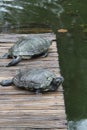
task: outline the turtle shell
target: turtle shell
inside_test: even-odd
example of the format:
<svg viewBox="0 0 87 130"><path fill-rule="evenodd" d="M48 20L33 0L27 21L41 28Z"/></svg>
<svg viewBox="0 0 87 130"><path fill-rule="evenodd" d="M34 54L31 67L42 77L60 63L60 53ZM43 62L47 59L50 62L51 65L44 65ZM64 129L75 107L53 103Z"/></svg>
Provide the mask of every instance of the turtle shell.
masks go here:
<svg viewBox="0 0 87 130"><path fill-rule="evenodd" d="M12 56L21 56L23 60L24 59L27 59L28 57L28 59L35 55L38 55L43 53L46 52L51 44L51 41L47 39L43 38L39 37L41 36L37 36L35 37L30 37L32 38L28 37L24 38L21 39L9 49L9 55Z"/></svg>
<svg viewBox="0 0 87 130"><path fill-rule="evenodd" d="M50 89L50 85L54 77L55 79L56 75L54 73L47 69L41 69L43 68L39 69L35 69L22 71L22 73L20 70L19 74L18 74L13 78L13 82L15 85L16 86L21 88L25 88L30 90L33 91L35 89L41 89L43 91L48 91Z"/></svg>

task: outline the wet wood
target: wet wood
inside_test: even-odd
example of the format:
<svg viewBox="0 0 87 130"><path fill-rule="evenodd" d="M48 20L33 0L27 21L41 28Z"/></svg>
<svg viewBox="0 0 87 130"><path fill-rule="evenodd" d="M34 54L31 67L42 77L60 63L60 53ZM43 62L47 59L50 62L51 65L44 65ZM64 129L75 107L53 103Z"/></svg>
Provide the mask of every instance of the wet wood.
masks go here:
<svg viewBox="0 0 87 130"><path fill-rule="evenodd" d="M26 90L19 89L14 86L4 87L0 86L0 130L45 130L67 130L67 123L66 118L64 101L63 90L62 86L60 86L57 92L48 93L37 95L36 95L33 93ZM11 78L18 73L19 69L34 68L40 68L38 67L48 68L56 73L57 76L60 76L60 70L58 61L58 57L56 45L56 41L55 43L54 41L49 49L49 53L48 56L44 58L43 57L35 58L37 59L26 60L22 60L18 65L11 67L0 67L0 81L3 79L9 79ZM26 34L21 34L23 35L17 34L19 35L12 34L10 35L6 34L1 34L0 37L0 55L2 55L7 52L10 47L17 41L19 37L23 36L27 36ZM41 34L41 36L43 36L47 38L54 39L56 35L52 34ZM0 59L0 66L8 63L11 59ZM28 34L28 36L35 35L38 35L36 34Z"/></svg>

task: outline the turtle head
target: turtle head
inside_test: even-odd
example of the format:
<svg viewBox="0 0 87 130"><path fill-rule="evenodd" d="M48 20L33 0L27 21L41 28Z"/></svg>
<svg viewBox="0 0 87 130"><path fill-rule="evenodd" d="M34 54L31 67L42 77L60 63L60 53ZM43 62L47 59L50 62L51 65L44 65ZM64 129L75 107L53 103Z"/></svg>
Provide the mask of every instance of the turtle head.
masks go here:
<svg viewBox="0 0 87 130"><path fill-rule="evenodd" d="M57 77L54 79L53 80L53 84L57 86L58 88L59 86L59 85L63 83L64 79L62 76L61 77Z"/></svg>
<svg viewBox="0 0 87 130"><path fill-rule="evenodd" d="M53 79L51 86L50 91L56 91L61 84L63 83L64 79L63 77L57 77Z"/></svg>

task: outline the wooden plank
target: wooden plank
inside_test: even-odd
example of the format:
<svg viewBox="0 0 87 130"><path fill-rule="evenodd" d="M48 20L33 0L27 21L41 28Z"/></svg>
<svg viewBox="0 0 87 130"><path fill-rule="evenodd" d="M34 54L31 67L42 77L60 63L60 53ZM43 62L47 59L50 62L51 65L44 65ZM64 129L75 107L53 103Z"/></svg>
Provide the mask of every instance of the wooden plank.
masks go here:
<svg viewBox="0 0 87 130"><path fill-rule="evenodd" d="M38 36L49 38L50 40L54 40L56 38L54 33L42 33L40 34L0 34L0 42L6 43L7 42L14 42L18 40L19 38L25 36L23 37L29 36L27 37L36 36L40 35Z"/></svg>
<svg viewBox="0 0 87 130"><path fill-rule="evenodd" d="M51 93L49 92L44 94L36 95L33 93L26 90L19 89L14 86L5 87L1 87L0 85L0 130L45 130L67 130L67 124L65 110L64 99L63 94L63 90L62 86L60 86L57 92L53 92ZM17 66L9 67L0 67L0 81L3 79L7 79L11 78L17 74L19 70L19 69L34 68L34 67L38 68L42 67L44 68L48 68L53 71L54 71L57 76L61 76L60 71L58 60L58 56L55 42L54 41L49 49L49 53L48 56L44 58L42 57L37 58L29 60L22 60ZM10 47L17 41L19 37L23 36L27 36L25 33L24 35L18 34L7 35L1 34L0 37L0 55L2 55L6 52L7 52ZM11 59L0 59L0 66L3 65L7 64ZM51 39L55 38L54 34L41 34L41 36L46 37ZM30 35L28 35L29 36L32 36L32 34Z"/></svg>
<svg viewBox="0 0 87 130"><path fill-rule="evenodd" d="M0 127L0 130L38 130L44 130L44 128L39 129L37 128L31 129L33 128L26 127L26 129L22 127L17 127L15 126L14 128L12 127L5 128L5 126L4 129L3 128L3 127ZM59 129L54 128L56 129L51 128L53 129L49 128L51 129L48 128L45 128L45 130L61 130ZM67 130L65 129L60 129L63 130Z"/></svg>

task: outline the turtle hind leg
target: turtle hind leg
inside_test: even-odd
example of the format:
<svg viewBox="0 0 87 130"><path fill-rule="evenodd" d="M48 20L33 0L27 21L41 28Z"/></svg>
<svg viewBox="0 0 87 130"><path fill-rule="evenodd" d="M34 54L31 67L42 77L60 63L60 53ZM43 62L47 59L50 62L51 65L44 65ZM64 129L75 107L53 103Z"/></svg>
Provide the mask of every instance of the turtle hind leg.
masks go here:
<svg viewBox="0 0 87 130"><path fill-rule="evenodd" d="M48 51L47 51L43 53L42 52L41 57L43 57L43 58L48 56Z"/></svg>
<svg viewBox="0 0 87 130"><path fill-rule="evenodd" d="M11 56L7 53L4 54L4 55L0 57L2 59L7 59Z"/></svg>
<svg viewBox="0 0 87 130"><path fill-rule="evenodd" d="M10 80L2 80L0 83L0 85L5 86L3 87L8 86L9 86L13 83L12 79Z"/></svg>
<svg viewBox="0 0 87 130"><path fill-rule="evenodd" d="M10 62L5 66L7 67L13 66L19 63L22 59L22 58L18 56L19 57L15 58Z"/></svg>
<svg viewBox="0 0 87 130"><path fill-rule="evenodd" d="M34 58L43 57L43 58L48 56L48 51L44 52L40 54L36 54L30 57L33 59Z"/></svg>
<svg viewBox="0 0 87 130"><path fill-rule="evenodd" d="M43 58L48 56L48 51L42 53L40 54L32 56L35 58L36 57L43 57Z"/></svg>

